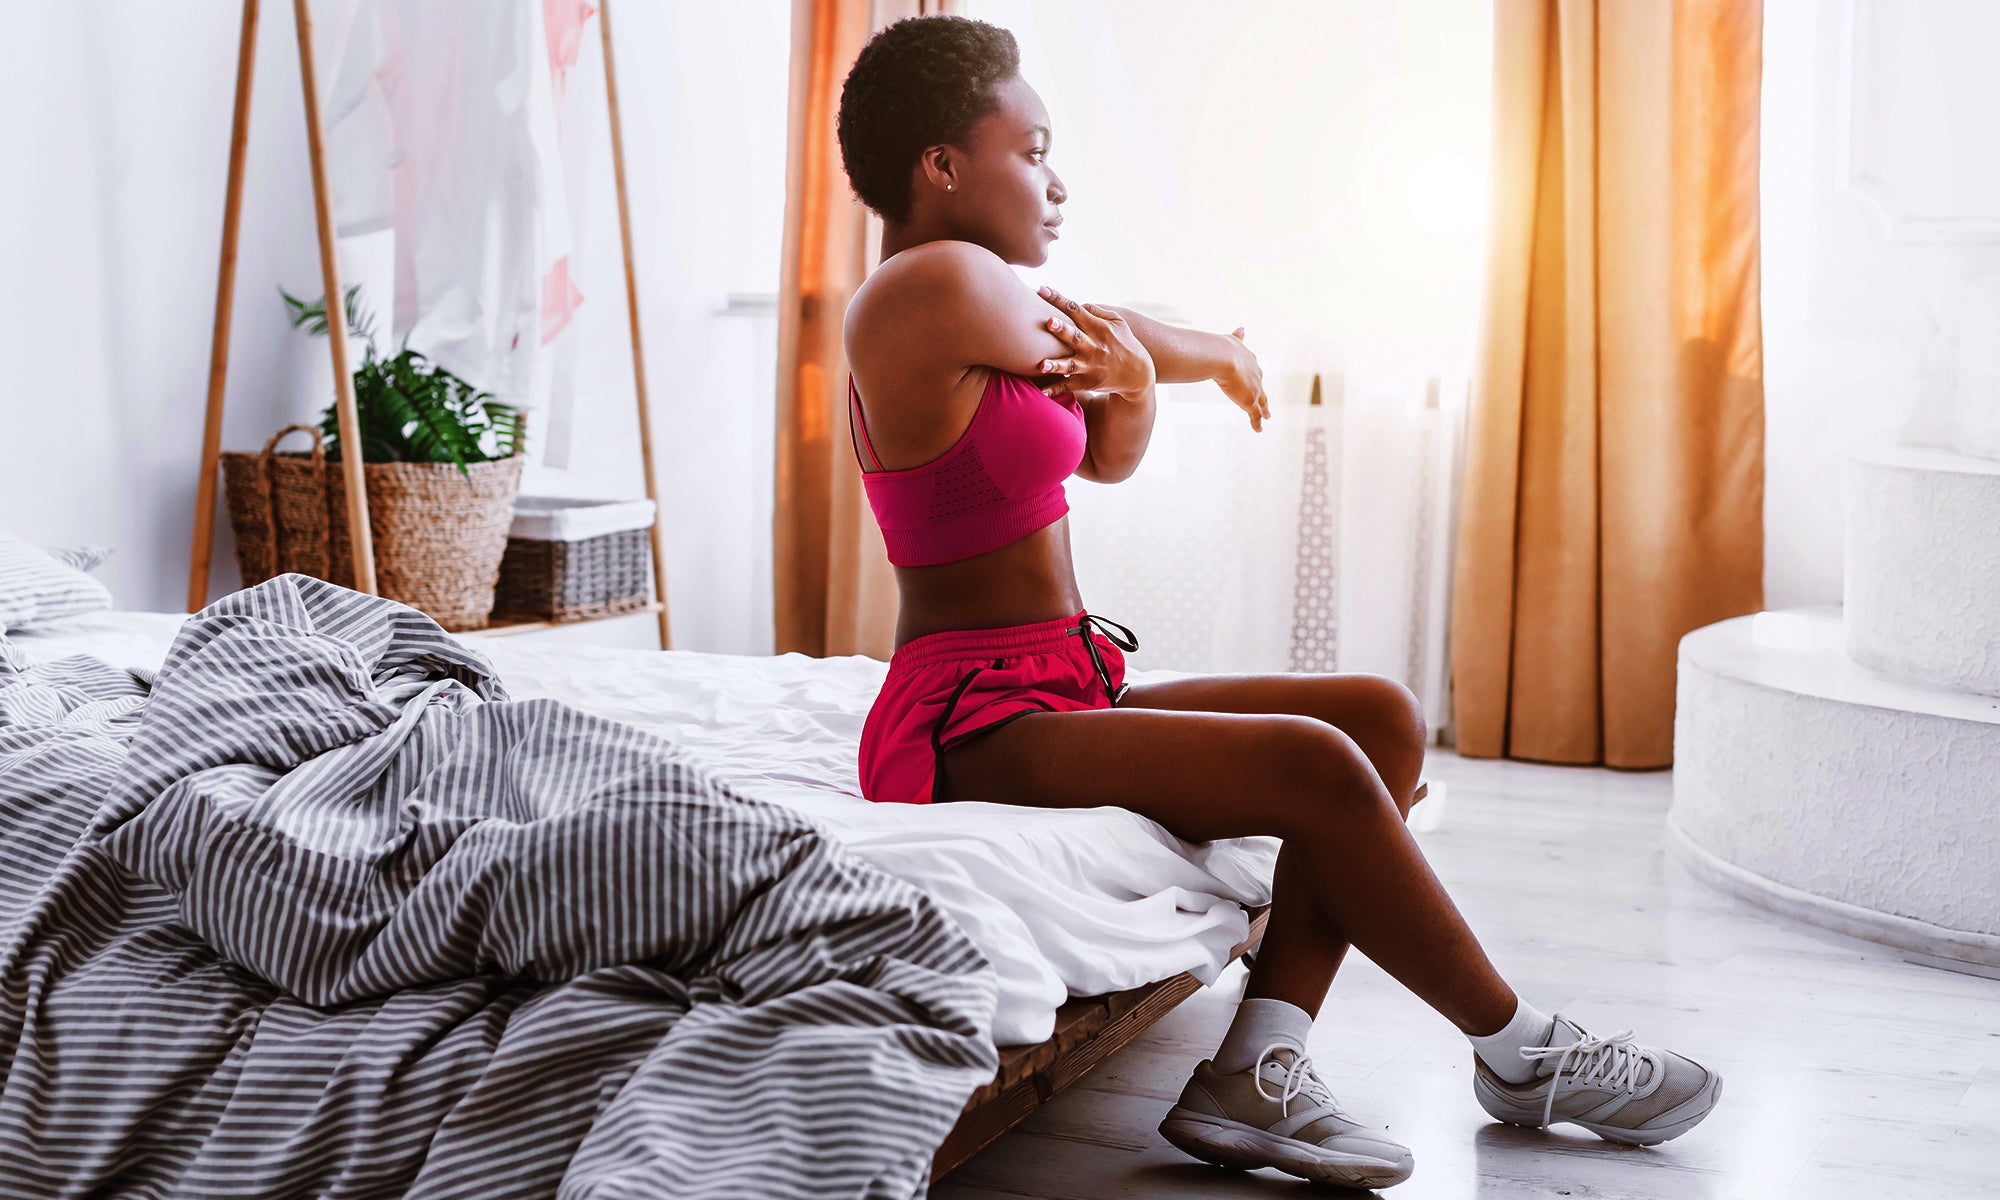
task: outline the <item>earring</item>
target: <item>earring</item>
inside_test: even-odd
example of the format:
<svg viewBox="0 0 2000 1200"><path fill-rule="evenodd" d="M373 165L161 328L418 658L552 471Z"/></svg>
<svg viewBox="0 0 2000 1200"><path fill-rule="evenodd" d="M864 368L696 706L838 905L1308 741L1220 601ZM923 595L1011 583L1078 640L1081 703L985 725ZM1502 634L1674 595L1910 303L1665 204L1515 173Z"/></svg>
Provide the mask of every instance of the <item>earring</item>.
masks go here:
<svg viewBox="0 0 2000 1200"><path fill-rule="evenodd" d="M947 183L947 191L952 191L954 185Z"/></svg>

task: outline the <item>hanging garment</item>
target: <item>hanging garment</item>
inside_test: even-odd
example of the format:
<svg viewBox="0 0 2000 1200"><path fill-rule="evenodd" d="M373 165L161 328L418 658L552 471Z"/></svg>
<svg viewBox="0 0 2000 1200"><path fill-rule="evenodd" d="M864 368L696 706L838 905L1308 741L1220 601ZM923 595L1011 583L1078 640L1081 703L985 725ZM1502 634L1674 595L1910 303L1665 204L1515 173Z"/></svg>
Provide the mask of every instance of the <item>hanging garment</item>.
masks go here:
<svg viewBox="0 0 2000 1200"><path fill-rule="evenodd" d="M571 252L554 260L543 280L541 316L544 342L552 341L564 330L583 298L572 280L572 259L577 238L580 193L575 185L580 182L571 170L577 156L572 151L578 140L563 136L563 100L568 69L575 64L581 47L585 23L597 10L581 0L541 0L556 125L563 152L561 164L572 217Z"/></svg>
<svg viewBox="0 0 2000 1200"><path fill-rule="evenodd" d="M541 317L544 343L548 346L545 434L540 443L542 461L553 468L570 466L574 405L582 331L571 327L571 318L585 298L576 286L585 236L585 204L591 143L585 128L565 118L568 71L575 65L584 45L585 25L597 10L583 0L542 0L569 218L570 251L554 262L544 279Z"/></svg>
<svg viewBox="0 0 2000 1200"><path fill-rule="evenodd" d="M327 99L327 145L338 232L349 235L389 228L396 230L394 302L373 298L378 317L392 313L394 334L433 362L509 403L540 409L571 391L549 344L563 332L582 297L569 281L571 244L569 176L559 137L555 76L573 62L590 9L574 0L510 0L504 8L485 0L357 0ZM559 30L556 43L548 37L552 18Z"/></svg>

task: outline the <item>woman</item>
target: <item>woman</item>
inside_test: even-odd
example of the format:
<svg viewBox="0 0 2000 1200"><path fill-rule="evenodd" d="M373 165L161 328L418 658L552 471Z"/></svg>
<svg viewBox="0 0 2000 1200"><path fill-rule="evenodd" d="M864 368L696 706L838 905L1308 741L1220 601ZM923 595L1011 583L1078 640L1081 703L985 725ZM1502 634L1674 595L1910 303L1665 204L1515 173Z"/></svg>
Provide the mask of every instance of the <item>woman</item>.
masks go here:
<svg viewBox="0 0 2000 1200"><path fill-rule="evenodd" d="M1282 839L1268 927L1236 1016L1212 1059L1199 1063L1160 1132L1191 1155L1234 1167L1272 1166L1312 1180L1375 1187L1409 1177L1410 1151L1340 1112L1304 1051L1310 1025L1350 942L1459 1027L1474 1047L1476 1099L1497 1120L1533 1126L1570 1121L1616 1141L1650 1144L1682 1134L1706 1115L1719 1097L1720 1076L1685 1057L1586 1032L1521 1000L1498 975L1404 827L1428 740L1421 705L1402 685L1375 675L1214 676L1126 686L1121 650L1137 649L1130 631L1085 610L1072 571L1062 486L1069 473L1108 484L1130 476L1148 445L1158 383L1215 380L1258 430L1270 413L1256 360L1241 339L1164 326L1127 311L1027 291L1008 266L1044 264L1068 193L1049 162L1050 117L1023 79L1012 34L983 22L938 15L886 27L864 47L844 84L838 121L844 164L856 195L883 218L882 262L857 292L844 319L852 427L867 493L897 572L901 600L892 666L864 727L860 763L862 793L875 802L975 800L1049 807L1121 805L1192 841L1271 833Z"/></svg>

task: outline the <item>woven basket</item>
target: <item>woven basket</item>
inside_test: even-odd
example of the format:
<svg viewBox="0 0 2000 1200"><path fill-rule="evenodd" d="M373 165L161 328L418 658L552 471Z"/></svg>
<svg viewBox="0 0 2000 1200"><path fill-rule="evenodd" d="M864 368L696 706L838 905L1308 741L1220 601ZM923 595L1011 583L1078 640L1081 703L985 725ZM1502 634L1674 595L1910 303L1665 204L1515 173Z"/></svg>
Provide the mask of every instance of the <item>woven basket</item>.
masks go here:
<svg viewBox="0 0 2000 1200"><path fill-rule="evenodd" d="M423 611L448 630L474 630L488 625L523 462L518 454L505 460L467 464L470 482L454 463L364 463L378 592ZM317 428L294 424L279 431L260 453L223 452L225 490L244 587L292 571L354 587L352 552L346 517L345 474L328 468ZM278 452L275 447L285 437L300 430L314 437L311 452Z"/></svg>
<svg viewBox="0 0 2000 1200"><path fill-rule="evenodd" d="M511 618L526 618L560 623L612 616L642 610L649 604L651 569L649 529L617 531L572 541L509 537L501 566L495 610Z"/></svg>

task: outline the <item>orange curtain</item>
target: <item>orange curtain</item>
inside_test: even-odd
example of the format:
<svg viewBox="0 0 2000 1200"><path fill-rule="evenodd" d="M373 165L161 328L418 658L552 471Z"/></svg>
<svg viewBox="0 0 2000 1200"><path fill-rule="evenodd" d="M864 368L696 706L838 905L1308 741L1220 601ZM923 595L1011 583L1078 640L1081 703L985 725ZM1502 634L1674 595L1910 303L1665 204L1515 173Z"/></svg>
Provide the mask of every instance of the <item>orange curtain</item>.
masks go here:
<svg viewBox="0 0 2000 1200"><path fill-rule="evenodd" d="M1759 263L1758 150L1762 0L1495 0L1492 233L1471 408L1450 624L1456 748L1465 755L1650 769L1671 764L1677 641L1697 627L1762 608L1763 406Z"/></svg>
<svg viewBox="0 0 2000 1200"><path fill-rule="evenodd" d="M786 213L780 284L774 527L775 652L890 657L898 604L896 580L879 530L865 501L846 413L847 366L841 346L846 305L879 256L880 220L853 197L842 164L835 128L841 87L860 48L876 30L901 18L957 9L939 0L793 0Z"/></svg>

